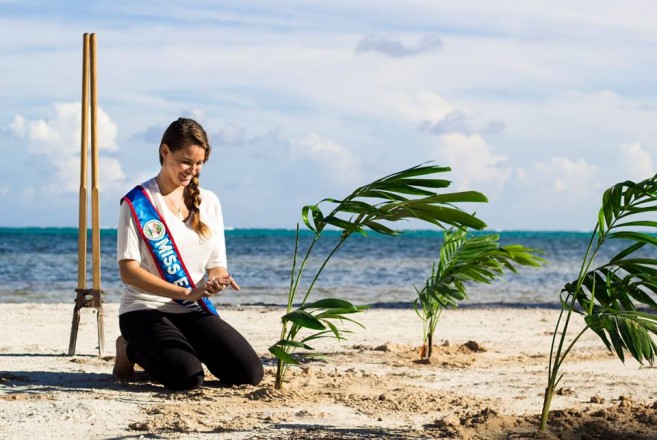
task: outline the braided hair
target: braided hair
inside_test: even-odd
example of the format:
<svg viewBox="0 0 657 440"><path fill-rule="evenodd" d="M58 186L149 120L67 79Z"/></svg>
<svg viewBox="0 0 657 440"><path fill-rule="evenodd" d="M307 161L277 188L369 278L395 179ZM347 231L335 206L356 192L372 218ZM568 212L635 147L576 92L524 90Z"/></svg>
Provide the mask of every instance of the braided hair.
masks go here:
<svg viewBox="0 0 657 440"><path fill-rule="evenodd" d="M191 119L185 118L179 118L171 123L164 133L160 144L166 144L171 152L184 148L189 145L197 145L203 148L205 152L204 163L209 159L211 151L211 147L206 133L202 126L197 122ZM203 223L200 217L200 206L201 200L199 184L199 174L193 176L190 183L184 188L183 197L186 206L190 213L190 221L192 229L196 231L201 237L207 237L211 234L209 227ZM161 166L163 163L163 158L161 154L159 158Z"/></svg>

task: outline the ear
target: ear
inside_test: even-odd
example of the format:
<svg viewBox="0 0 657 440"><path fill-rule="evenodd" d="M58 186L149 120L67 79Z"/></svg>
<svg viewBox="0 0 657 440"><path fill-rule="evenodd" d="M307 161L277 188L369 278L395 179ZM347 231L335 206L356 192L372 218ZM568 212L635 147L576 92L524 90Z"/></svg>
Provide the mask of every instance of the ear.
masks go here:
<svg viewBox="0 0 657 440"><path fill-rule="evenodd" d="M170 152L170 150L167 144L164 143L160 145L160 151L159 149L160 156L164 159L167 157Z"/></svg>

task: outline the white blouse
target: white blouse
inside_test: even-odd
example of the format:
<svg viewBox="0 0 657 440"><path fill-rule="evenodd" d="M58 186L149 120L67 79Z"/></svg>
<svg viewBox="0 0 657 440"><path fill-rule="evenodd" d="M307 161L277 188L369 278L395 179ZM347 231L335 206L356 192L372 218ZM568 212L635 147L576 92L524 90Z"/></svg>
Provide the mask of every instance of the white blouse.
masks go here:
<svg viewBox="0 0 657 440"><path fill-rule="evenodd" d="M200 189L201 200L200 209L201 220L210 228L211 235L207 238L200 237L191 227L190 223L182 221L168 208L155 179L155 177L142 184L166 224L192 279L197 284L205 278L207 270L218 267L227 267L223 219L220 202L217 196L209 190ZM117 261L127 259L137 261L141 267L159 277L159 272L147 246L142 239L126 202L121 202L117 234ZM155 295L126 284L120 302L119 314L139 310L156 309L171 313L187 313L189 309L166 297Z"/></svg>

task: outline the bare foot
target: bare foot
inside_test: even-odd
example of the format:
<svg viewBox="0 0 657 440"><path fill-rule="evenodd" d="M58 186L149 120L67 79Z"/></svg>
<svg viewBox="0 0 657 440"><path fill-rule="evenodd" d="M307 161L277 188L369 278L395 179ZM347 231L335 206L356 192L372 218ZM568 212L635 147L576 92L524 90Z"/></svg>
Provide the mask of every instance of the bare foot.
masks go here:
<svg viewBox="0 0 657 440"><path fill-rule="evenodd" d="M116 353L115 362L113 370L113 376L115 380L122 381L132 381L136 379L136 375L134 369L134 363L128 358L126 350L128 343L126 339L122 336L119 336L116 341Z"/></svg>

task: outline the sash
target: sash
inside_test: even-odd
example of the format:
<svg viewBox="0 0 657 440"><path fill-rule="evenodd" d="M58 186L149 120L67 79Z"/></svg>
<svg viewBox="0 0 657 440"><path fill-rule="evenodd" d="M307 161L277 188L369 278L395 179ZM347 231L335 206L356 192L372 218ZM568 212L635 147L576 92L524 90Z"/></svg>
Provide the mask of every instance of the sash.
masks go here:
<svg viewBox="0 0 657 440"><path fill-rule="evenodd" d="M126 201L129 207L133 218L138 227L141 237L146 244L155 262L159 273L162 279L178 286L194 289L196 286L186 267L165 221L150 199L143 187L138 185L122 198L121 202ZM204 297L196 302L184 300L173 300L186 307L195 310L201 310L209 314L219 315L209 298Z"/></svg>

